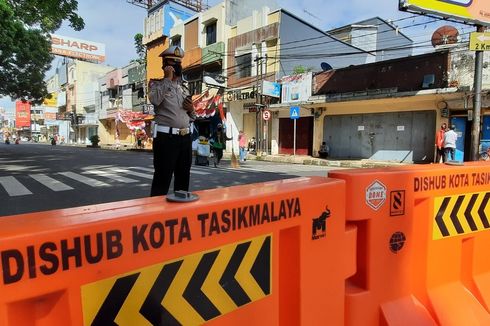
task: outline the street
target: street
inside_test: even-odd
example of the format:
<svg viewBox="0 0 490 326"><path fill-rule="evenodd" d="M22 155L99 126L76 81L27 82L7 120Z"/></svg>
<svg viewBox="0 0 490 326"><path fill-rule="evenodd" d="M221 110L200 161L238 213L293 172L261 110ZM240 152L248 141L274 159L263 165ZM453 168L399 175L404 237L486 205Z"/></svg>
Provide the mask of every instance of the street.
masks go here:
<svg viewBox="0 0 490 326"><path fill-rule="evenodd" d="M65 146L52 146L44 144L27 143L5 145L3 142L0 146L0 216L4 216L25 213L111 202L145 197L149 195L153 172L152 153L131 151L121 151ZM224 160L219 168L193 165L191 171L191 191L209 189L284 179L302 176L327 176L328 167L262 162L264 161L248 161L236 169L230 168L230 161Z"/></svg>

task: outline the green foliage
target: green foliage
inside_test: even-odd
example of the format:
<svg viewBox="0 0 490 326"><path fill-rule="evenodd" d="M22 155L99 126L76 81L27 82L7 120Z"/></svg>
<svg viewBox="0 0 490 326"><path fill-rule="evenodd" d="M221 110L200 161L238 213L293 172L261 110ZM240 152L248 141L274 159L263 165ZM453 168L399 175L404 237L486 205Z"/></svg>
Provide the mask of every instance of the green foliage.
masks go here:
<svg viewBox="0 0 490 326"><path fill-rule="evenodd" d="M304 73L312 71L312 69L311 67L307 67L300 65L293 67L293 75L303 74Z"/></svg>
<svg viewBox="0 0 490 326"><path fill-rule="evenodd" d="M50 53L50 38L49 33L56 31L61 25L64 20L68 20L71 27L77 30L83 29L84 25L83 19L76 14L78 4L77 0L0 0L0 95L10 96L14 99L24 99L39 103L47 94L46 86L43 79L46 72L49 68L53 57Z"/></svg>
<svg viewBox="0 0 490 326"><path fill-rule="evenodd" d="M134 43L136 51L136 52L139 58L136 60L134 61L138 61L140 63L146 63L146 47L143 43L143 36L141 33L137 33L134 37Z"/></svg>
<svg viewBox="0 0 490 326"><path fill-rule="evenodd" d="M93 146L97 146L100 141L100 139L98 135L92 135L89 139Z"/></svg>

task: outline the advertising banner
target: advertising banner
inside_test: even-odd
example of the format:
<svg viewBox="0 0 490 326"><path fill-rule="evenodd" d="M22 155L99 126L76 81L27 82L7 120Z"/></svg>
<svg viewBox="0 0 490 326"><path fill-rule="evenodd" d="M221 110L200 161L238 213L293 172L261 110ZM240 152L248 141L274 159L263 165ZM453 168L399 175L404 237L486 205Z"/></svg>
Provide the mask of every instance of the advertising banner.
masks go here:
<svg viewBox="0 0 490 326"><path fill-rule="evenodd" d="M312 87L312 73L299 74L297 75L286 76L281 79L282 85L282 103L288 103L303 102L307 101L311 95Z"/></svg>
<svg viewBox="0 0 490 326"><path fill-rule="evenodd" d="M88 41L66 36L62 36L53 34L51 36L51 53L62 56L96 61L100 63L105 61L105 44Z"/></svg>
<svg viewBox="0 0 490 326"><path fill-rule="evenodd" d="M16 118L15 120L16 128L30 127L31 123L31 106L30 102L28 102L16 101Z"/></svg>
<svg viewBox="0 0 490 326"><path fill-rule="evenodd" d="M486 0L400 0L399 5L399 9L403 11L407 11L425 14L429 13L444 17L451 17L467 23L490 26L490 1Z"/></svg>
<svg viewBox="0 0 490 326"><path fill-rule="evenodd" d="M262 86L262 94L268 96L275 97L279 98L281 94L281 86L279 83L267 81L264 80Z"/></svg>
<svg viewBox="0 0 490 326"><path fill-rule="evenodd" d="M56 107L57 105L57 100L58 94L55 92L54 92L50 94L51 96L50 98L46 97L43 101L43 105L50 107Z"/></svg>

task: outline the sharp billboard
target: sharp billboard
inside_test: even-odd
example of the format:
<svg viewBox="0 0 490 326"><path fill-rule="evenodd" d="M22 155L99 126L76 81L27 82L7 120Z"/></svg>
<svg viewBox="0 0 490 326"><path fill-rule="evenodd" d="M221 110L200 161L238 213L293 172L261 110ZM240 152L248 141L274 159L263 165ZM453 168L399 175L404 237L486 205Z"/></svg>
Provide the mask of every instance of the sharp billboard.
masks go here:
<svg viewBox="0 0 490 326"><path fill-rule="evenodd" d="M105 61L105 44L73 38L74 37L63 36L52 34L51 37L51 53L62 56L70 57L80 59L96 61L100 63Z"/></svg>
<svg viewBox="0 0 490 326"><path fill-rule="evenodd" d="M467 23L478 25L490 26L490 0L400 0L399 5L400 10L426 14L433 14L444 17L451 17Z"/></svg>

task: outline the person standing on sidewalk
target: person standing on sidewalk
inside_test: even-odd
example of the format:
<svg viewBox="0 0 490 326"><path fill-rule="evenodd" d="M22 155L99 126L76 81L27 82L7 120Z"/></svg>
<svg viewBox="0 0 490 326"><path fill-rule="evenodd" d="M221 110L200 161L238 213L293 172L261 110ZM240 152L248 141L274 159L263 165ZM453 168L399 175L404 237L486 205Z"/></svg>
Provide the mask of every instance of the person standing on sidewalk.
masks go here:
<svg viewBox="0 0 490 326"><path fill-rule="evenodd" d="M447 130L447 124L442 122L441 127L437 132L436 137L436 144L435 142L436 150L436 156L435 163L440 163L442 158L442 162L446 162L445 156L444 139L444 135Z"/></svg>
<svg viewBox="0 0 490 326"><path fill-rule="evenodd" d="M185 52L179 46L172 46L161 53L164 75L163 80L149 80L149 98L155 109L153 140L154 166L154 173L151 191L151 196L167 195L172 178L174 175L174 191L180 190L189 191L190 171L192 159L191 124L194 111L189 91L182 83L182 67L181 62Z"/></svg>
<svg viewBox="0 0 490 326"><path fill-rule="evenodd" d="M246 134L241 130L240 129L238 137L239 145L239 161L243 163L244 162L246 161L246 157L247 153L246 148L248 144Z"/></svg>
<svg viewBox="0 0 490 326"><path fill-rule="evenodd" d="M446 163L450 155L451 159L451 160L455 160L455 153L457 137L458 137L456 132L454 131L455 127L455 125L451 125L450 129L449 130L445 132L444 137L445 160Z"/></svg>
<svg viewBox="0 0 490 326"><path fill-rule="evenodd" d="M218 167L221 160L223 156L223 152L226 147L226 141L234 139L232 138L228 138L224 129L222 123L218 123L217 128L214 134L211 138L212 138L211 146L215 154L214 167Z"/></svg>

